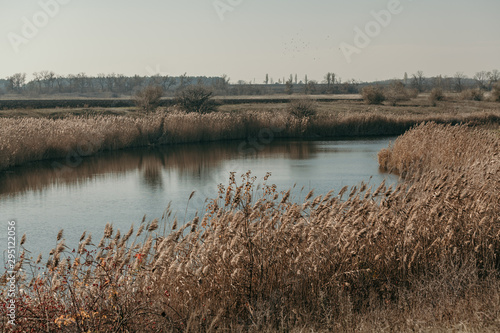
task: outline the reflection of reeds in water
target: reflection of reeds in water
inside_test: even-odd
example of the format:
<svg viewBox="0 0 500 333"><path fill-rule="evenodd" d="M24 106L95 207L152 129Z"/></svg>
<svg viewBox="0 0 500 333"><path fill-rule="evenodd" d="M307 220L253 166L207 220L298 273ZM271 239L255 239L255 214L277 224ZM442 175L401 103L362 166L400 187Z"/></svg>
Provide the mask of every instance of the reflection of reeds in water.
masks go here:
<svg viewBox="0 0 500 333"><path fill-rule="evenodd" d="M53 183L69 185L104 174L122 174L136 169L142 172L144 183L149 186L156 187L162 187L161 171L165 169L175 169L180 175L187 174L191 176L203 177L221 162L229 158L236 158L241 155L240 147L241 141L234 142L170 145L152 148L132 149L102 153L95 156L83 158L80 164L74 167L67 166L66 160L51 162L47 161L37 162L30 165L15 168L10 172L0 172L0 194L13 194L30 190L40 190ZM306 158L316 150L313 142L296 142L278 141L268 145L262 145L262 149L255 149L246 154L257 157L264 157L300 159Z"/></svg>

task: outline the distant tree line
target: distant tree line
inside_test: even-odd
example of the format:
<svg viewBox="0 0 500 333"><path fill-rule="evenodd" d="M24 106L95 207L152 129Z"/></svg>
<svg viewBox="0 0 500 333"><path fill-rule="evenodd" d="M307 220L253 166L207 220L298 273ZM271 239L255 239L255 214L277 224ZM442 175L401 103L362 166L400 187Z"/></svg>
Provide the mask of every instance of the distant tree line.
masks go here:
<svg viewBox="0 0 500 333"><path fill-rule="evenodd" d="M458 72L453 76L446 76L440 75L433 77L426 77L422 71L419 71L409 76L406 72L402 81L400 81L405 87L417 90L419 93L424 92L429 92L436 88L448 92L455 92L459 93L468 89L478 89L484 91L491 91L495 85L500 79L500 71L496 69L489 71L482 71L478 72L471 78L470 78L462 72ZM398 80L389 80L385 81L375 82L382 86L387 86ZM363 85L372 85L372 83Z"/></svg>
<svg viewBox="0 0 500 333"><path fill-rule="evenodd" d="M96 76L89 76L84 73L64 75L59 75L51 71L34 72L32 80L28 81L26 73L17 73L8 77L4 80L0 80L0 92L6 93L21 94L32 96L43 95L71 94L88 95L108 97L119 97L122 95L130 96L135 94L142 89L149 86L161 87L166 95L173 94L177 91L194 84L211 86L215 89L224 89L227 84L224 77L192 77L185 74L178 77L174 77L166 75L142 76L137 75L133 76L128 76L113 73L109 74L99 74Z"/></svg>
<svg viewBox="0 0 500 333"><path fill-rule="evenodd" d="M0 81L0 94L21 94L35 97L41 95L73 95L89 97L110 97L133 96L146 87L152 86L161 88L165 96L173 96L187 87L194 85L203 86L210 89L214 95L231 96L239 95L308 94L314 95L325 94L359 94L364 87L375 84L381 86L390 86L397 82L407 89L412 89L422 93L438 88L446 92L461 92L472 88L484 91L490 91L500 79L500 70L477 72L471 79L459 71L453 77L447 76L426 77L422 70L410 75L405 73L403 79L397 79L373 82L363 82L352 79L345 81L333 72L327 72L321 82L314 80L309 80L307 74L302 78L295 74L275 80L266 73L262 83L248 82L240 80L232 84L226 74L219 77L196 77L185 74L176 77L165 75L143 76L136 75L128 76L113 73L94 76L89 76L83 73L64 75L59 75L51 71L42 71L33 73L32 79L28 82L26 73L17 73Z"/></svg>

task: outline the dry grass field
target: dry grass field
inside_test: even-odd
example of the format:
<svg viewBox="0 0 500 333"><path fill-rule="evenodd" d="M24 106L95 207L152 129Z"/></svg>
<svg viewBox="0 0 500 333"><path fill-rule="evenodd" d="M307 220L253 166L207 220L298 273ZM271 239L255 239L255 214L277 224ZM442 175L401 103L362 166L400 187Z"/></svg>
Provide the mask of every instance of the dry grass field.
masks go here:
<svg viewBox="0 0 500 333"><path fill-rule="evenodd" d="M315 104L319 113L333 113L337 114L350 113L406 114L419 115L446 114L450 115L480 113L500 113L500 106L498 102L484 101L472 101L462 100L458 94L449 94L446 101L438 102L435 107L429 100L429 94L421 94L417 98L400 103L396 106L391 106L388 102L383 105L366 105L359 95L308 95L307 98L320 101ZM0 117L36 117L59 118L74 115L115 115L142 116L142 112L133 107L109 107L105 108L99 107L94 108L88 107L71 108L59 107L57 108L28 108L0 110ZM271 99L267 96L235 96L230 99L240 100L270 101L265 103L224 104L222 101L218 111L225 113L229 112L260 111L282 111L286 109L288 103L280 103L272 102L273 100L302 99L304 95L273 95ZM215 97L219 102L224 100L220 97Z"/></svg>

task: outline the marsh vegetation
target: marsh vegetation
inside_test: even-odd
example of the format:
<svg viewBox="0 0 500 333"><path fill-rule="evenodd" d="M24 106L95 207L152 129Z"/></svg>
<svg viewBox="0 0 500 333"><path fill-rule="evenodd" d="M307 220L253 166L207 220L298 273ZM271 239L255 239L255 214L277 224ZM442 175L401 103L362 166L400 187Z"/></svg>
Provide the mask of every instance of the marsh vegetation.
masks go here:
<svg viewBox="0 0 500 333"><path fill-rule="evenodd" d="M33 257L27 251L22 254L17 273L22 291L17 299L20 331L205 331L239 330L260 331L278 331L308 328L316 330L376 331L388 326L399 331L438 329L496 331L499 327L500 214L498 203L500 184L499 135L492 131L430 123L412 129L379 154L380 166L403 175L406 181L393 188L383 183L373 189L364 185L316 196L311 191L301 203L290 202L290 191L275 188L269 175L259 181L249 173L231 176L228 183L220 186L209 203L205 214L181 226L168 212L160 219L142 222L138 228L120 231L107 224L102 240L83 234L75 251L69 251L75 244L65 244L62 230L57 236L57 245L47 259ZM45 269L45 274L37 274L39 267ZM29 250L29 238L22 247Z"/></svg>

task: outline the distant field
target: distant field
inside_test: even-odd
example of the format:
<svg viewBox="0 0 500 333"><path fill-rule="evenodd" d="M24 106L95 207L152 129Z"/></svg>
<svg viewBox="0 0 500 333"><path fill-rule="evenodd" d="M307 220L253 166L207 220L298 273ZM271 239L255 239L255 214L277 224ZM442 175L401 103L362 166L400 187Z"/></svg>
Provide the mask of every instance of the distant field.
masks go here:
<svg viewBox="0 0 500 333"><path fill-rule="evenodd" d="M417 98L407 102L402 102L397 107L388 104L380 105L366 105L359 95L312 95L308 96L316 101L316 106L319 114L367 114L372 113L380 115L409 115L422 116L445 115L462 115L482 113L486 112L493 114L500 115L500 103L481 101L468 101L460 100L451 94L448 101L440 102L435 107L429 102L427 94L422 94ZM0 117L39 117L58 118L70 115L112 115L143 116L144 113L136 108L130 99L54 99L48 100L44 99L28 100L0 100ZM238 96L229 98L225 97L215 97L220 104L218 108L220 112L273 111L286 111L290 100L305 97L302 95L276 95L272 96ZM164 110L173 106L172 98L164 98L160 107Z"/></svg>
<svg viewBox="0 0 500 333"><path fill-rule="evenodd" d="M97 108L134 107L134 103L130 97L118 98L66 98L45 98L29 99L25 98L13 99L0 99L0 110L23 109L40 109L63 108ZM240 96L230 97L218 96L214 98L222 105L242 104L249 103L265 104L270 103L286 103L303 96L297 95L293 96L285 95L275 95L271 96ZM310 96L320 102L341 101L361 100L360 95L332 95L328 96ZM165 107L173 106L173 98L166 98L161 99L160 106Z"/></svg>

